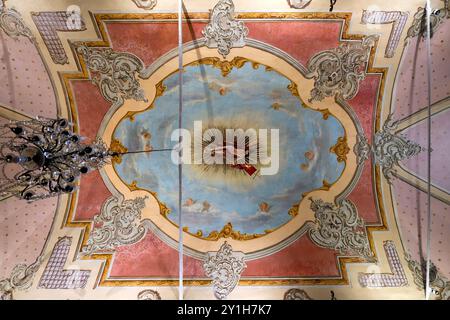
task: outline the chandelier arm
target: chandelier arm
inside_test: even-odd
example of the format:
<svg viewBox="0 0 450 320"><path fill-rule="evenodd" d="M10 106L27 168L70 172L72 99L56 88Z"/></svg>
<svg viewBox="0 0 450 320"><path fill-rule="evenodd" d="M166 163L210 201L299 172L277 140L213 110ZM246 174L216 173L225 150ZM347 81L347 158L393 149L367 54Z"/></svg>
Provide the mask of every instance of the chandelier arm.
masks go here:
<svg viewBox="0 0 450 320"><path fill-rule="evenodd" d="M21 138L25 140L31 144L35 147L39 149L41 152L45 152L44 151L41 146L40 146L34 142L32 140L22 136L19 136L15 138ZM13 147L17 147L19 146L15 146Z"/></svg>
<svg viewBox="0 0 450 320"><path fill-rule="evenodd" d="M114 152L115 155L120 155L133 154L144 153L159 152L168 151L172 151L175 149L171 148L167 148L169 149L162 149L144 150L131 151L123 152Z"/></svg>
<svg viewBox="0 0 450 320"><path fill-rule="evenodd" d="M19 138L23 139L32 144L35 145L35 143L30 139L26 137L22 136L17 136L17 138Z"/></svg>
<svg viewBox="0 0 450 320"><path fill-rule="evenodd" d="M57 159L64 157L66 157L76 154L80 152L80 150L76 150L74 151L60 155L57 156L52 158L52 160Z"/></svg>
<svg viewBox="0 0 450 320"><path fill-rule="evenodd" d="M336 5L337 0L330 0L330 7L329 11L332 12L334 8L335 3Z"/></svg>
<svg viewBox="0 0 450 320"><path fill-rule="evenodd" d="M17 173L14 177L15 180L20 182L20 178L24 176L28 176L31 180L31 175L29 174L35 170L28 170L24 171Z"/></svg>
<svg viewBox="0 0 450 320"><path fill-rule="evenodd" d="M51 143L47 137L45 130L46 126L42 126L41 131L42 135L45 140L45 143L49 145L51 144Z"/></svg>
<svg viewBox="0 0 450 320"><path fill-rule="evenodd" d="M43 136L49 146L52 146L48 149L52 152L54 151L54 148L58 147L58 142L60 142L59 138L56 139L55 143L51 143L53 142L51 140L47 138L47 132L45 132L45 129L51 127L53 130L54 132L55 128L55 124L59 121L57 120L51 120L51 124L49 125L43 125L41 129Z"/></svg>
<svg viewBox="0 0 450 320"><path fill-rule="evenodd" d="M59 141L59 143L55 143L57 144L51 149L49 151L53 153L57 153L61 151L63 149L64 145L64 144L67 140L63 141ZM56 150L54 149L58 147L59 146L58 150Z"/></svg>
<svg viewBox="0 0 450 320"><path fill-rule="evenodd" d="M36 187L39 184L36 182L35 181L33 185L29 185L25 186L25 187L20 193L21 197L24 197L25 196L25 192Z"/></svg>
<svg viewBox="0 0 450 320"><path fill-rule="evenodd" d="M52 172L51 167L55 168L57 172L60 172L58 173L62 174L62 170L57 165L53 164L48 164L44 166L42 171L47 171L48 168L48 171Z"/></svg>
<svg viewBox="0 0 450 320"><path fill-rule="evenodd" d="M49 189L51 193L57 193L61 190L55 190L54 186L52 184L52 180L50 180L49 183ZM59 189L59 185L56 181L56 185Z"/></svg>
<svg viewBox="0 0 450 320"><path fill-rule="evenodd" d="M59 188L60 186L61 190L64 190L64 184L66 184L68 183L66 182L71 183L69 182L61 175L58 177L57 183ZM62 181L63 180L65 181Z"/></svg>

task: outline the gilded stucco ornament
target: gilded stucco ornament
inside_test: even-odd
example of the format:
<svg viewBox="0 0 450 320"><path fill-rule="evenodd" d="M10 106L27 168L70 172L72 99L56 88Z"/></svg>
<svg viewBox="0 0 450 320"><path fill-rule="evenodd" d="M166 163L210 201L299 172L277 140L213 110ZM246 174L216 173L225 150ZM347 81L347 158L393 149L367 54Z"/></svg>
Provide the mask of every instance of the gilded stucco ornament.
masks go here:
<svg viewBox="0 0 450 320"><path fill-rule="evenodd" d="M0 280L0 300L12 300L14 290L25 290L31 287L33 279L35 274L39 268L42 262L42 257L38 257L38 259L32 264L28 266L25 264L20 264L15 266L11 273L10 277L7 279Z"/></svg>
<svg viewBox="0 0 450 320"><path fill-rule="evenodd" d="M314 79L314 87L311 91L311 97L309 101L320 101L325 98L337 95L345 100L349 100L357 95L359 88L359 84L365 77L365 73L371 50L374 45L376 40L376 36L368 36L357 42L349 41L343 43L337 48L320 52L312 57L308 62L307 67L308 73L304 76L309 79Z"/></svg>
<svg viewBox="0 0 450 320"><path fill-rule="evenodd" d="M252 234L242 233L233 229L233 227L231 223L227 223L222 229L221 231L213 231L209 233L206 237L202 237L202 234L197 234L199 237L207 240L216 241L222 238L231 238L235 240L239 240L239 241L255 239L260 237L264 235L265 234Z"/></svg>
<svg viewBox="0 0 450 320"><path fill-rule="evenodd" d="M157 0L132 0L138 8L149 10L153 9L157 4Z"/></svg>
<svg viewBox="0 0 450 320"><path fill-rule="evenodd" d="M350 149L348 145L347 138L346 136L342 137L339 137L336 144L330 148L330 152L336 154L338 162L345 162L347 159L347 155L350 151Z"/></svg>
<svg viewBox="0 0 450 320"><path fill-rule="evenodd" d="M393 121L390 116L389 116L383 126L382 130L375 133L372 149L375 159L375 163L381 167L383 174L389 183L392 181L392 178L395 171L394 167L401 161L409 159L419 154L422 150L421 146L395 133L395 130L398 125L398 121Z"/></svg>
<svg viewBox="0 0 450 320"><path fill-rule="evenodd" d="M76 49L83 57L89 72L91 81L99 88L102 95L106 100L113 104L113 107L121 106L126 99L133 99L137 101L148 101L145 97L144 91L140 86L137 76L143 77L141 73L144 68L143 62L139 58L132 54L124 52L116 52L109 48L106 49L92 48L84 46L80 46Z"/></svg>
<svg viewBox="0 0 450 320"><path fill-rule="evenodd" d="M113 138L111 141L109 150L117 155L115 155L112 156L112 163L115 164L121 164L122 162L122 158L121 154L128 152L128 149L124 146L122 144L118 139Z"/></svg>
<svg viewBox="0 0 450 320"><path fill-rule="evenodd" d="M109 251L114 251L118 246L129 245L138 242L146 235L148 228L147 224L145 220L141 222L141 211L145 206L145 198L140 197L132 199L121 201L116 197L110 197L102 207L101 213L95 216L93 223L94 227L87 242L87 245L82 248L82 254L86 255L94 253Z"/></svg>
<svg viewBox="0 0 450 320"><path fill-rule="evenodd" d="M302 9L307 7L312 1L313 0L288 0L290 7L298 9Z"/></svg>
<svg viewBox="0 0 450 320"><path fill-rule="evenodd" d="M206 46L209 48L218 48L218 52L225 58L230 53L230 49L236 47L245 47L245 38L247 37L249 30L244 24L244 22L235 20L234 15L234 4L232 0L219 0L211 12L210 21L203 31L203 35L206 39Z"/></svg>
<svg viewBox="0 0 450 320"><path fill-rule="evenodd" d="M147 290L141 291L138 295L138 300L161 300L161 297L158 291L149 289Z"/></svg>
<svg viewBox="0 0 450 320"><path fill-rule="evenodd" d="M204 268L206 276L212 278L213 289L215 296L219 299L224 299L232 292L239 282L241 274L246 267L246 264L244 260L244 254L241 252L234 252L231 246L225 241L217 252L208 252L206 258L204 265Z"/></svg>
<svg viewBox="0 0 450 320"><path fill-rule="evenodd" d="M412 38L419 36L425 37L427 35L427 31L426 12L425 8L419 7L413 18L413 22L409 30L408 28L406 42ZM432 11L430 15L430 24L431 36L436 32L439 26L443 23L445 18L450 18L450 13L448 9L448 1L445 2L445 7L437 10Z"/></svg>
<svg viewBox="0 0 450 320"><path fill-rule="evenodd" d="M312 298L311 298L306 291L298 288L292 288L285 292L284 296L284 300L316 300ZM330 291L330 300L338 300L336 299L334 291Z"/></svg>
<svg viewBox="0 0 450 320"><path fill-rule="evenodd" d="M220 69L223 77L227 77L231 72L235 68L240 69L248 62L252 63L253 68L256 69L259 67L259 64L250 60L246 58L240 57L234 57L231 61L225 60L220 60L220 58L214 57L207 57L193 62L189 64L190 66L203 65L209 65L215 68Z"/></svg>
<svg viewBox="0 0 450 320"><path fill-rule="evenodd" d="M435 266L433 262L430 262L430 287L432 295L436 300L450 300L450 281L438 271L437 267ZM406 255L405 258L408 264L408 268L413 272L414 282L419 290L424 290L425 286L426 265L426 261L424 260L420 263L412 259L410 255Z"/></svg>
<svg viewBox="0 0 450 320"><path fill-rule="evenodd" d="M319 246L339 251L342 255L347 255L363 257L371 260L373 256L369 243L364 221L358 215L356 206L350 201L344 199L337 205L332 204L319 199L311 199L311 208L315 215L315 222L313 227L309 231L309 235L312 241Z"/></svg>
<svg viewBox="0 0 450 320"><path fill-rule="evenodd" d="M24 36L28 38L34 42L34 37L30 29L25 24L19 12L12 8L6 8L3 2L0 2L0 27L9 37L16 38L20 36Z"/></svg>
<svg viewBox="0 0 450 320"><path fill-rule="evenodd" d="M308 295L306 291L301 289L293 288L294 289L289 289L284 295L284 300L315 300Z"/></svg>

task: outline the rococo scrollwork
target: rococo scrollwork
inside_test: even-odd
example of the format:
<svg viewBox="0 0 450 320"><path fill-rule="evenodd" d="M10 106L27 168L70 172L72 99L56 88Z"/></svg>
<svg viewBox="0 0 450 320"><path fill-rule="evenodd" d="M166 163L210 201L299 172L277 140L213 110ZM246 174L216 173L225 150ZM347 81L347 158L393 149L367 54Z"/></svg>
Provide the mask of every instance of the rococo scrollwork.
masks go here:
<svg viewBox="0 0 450 320"><path fill-rule="evenodd" d="M308 73L304 76L309 79L314 79L314 87L311 91L310 103L315 100L320 101L325 98L337 95L345 100L353 99L359 91L359 84L365 77L365 73L371 50L375 43L376 36L367 36L360 42L346 42L342 44L337 48L323 51L315 55L308 61L307 67Z"/></svg>
<svg viewBox="0 0 450 320"><path fill-rule="evenodd" d="M252 234L242 233L233 229L233 227L231 223L227 223L220 231L213 231L209 233L210 234L202 238L202 234L197 233L198 238L199 237L207 240L216 241L221 238L232 238L232 239L241 241L244 240L249 240L258 238L264 235L265 234Z"/></svg>
<svg viewBox="0 0 450 320"><path fill-rule="evenodd" d="M138 296L138 300L161 300L161 297L158 291L149 289L147 290L146 290L139 292Z"/></svg>
<svg viewBox="0 0 450 320"><path fill-rule="evenodd" d="M148 228L147 221L141 221L141 211L145 206L145 202L146 198L138 197L138 198L121 201L116 197L112 197L107 200L103 206L100 214L94 217L94 228L90 235L87 245L82 248L82 255L91 254L95 252L104 252L113 251L120 246L132 244L138 242L146 235Z"/></svg>
<svg viewBox="0 0 450 320"><path fill-rule="evenodd" d="M371 260L374 255L370 247L364 221L358 215L356 206L350 201L344 199L337 206L319 199L311 199L311 208L315 215L315 226L309 230L309 235L312 241L319 246L336 250L342 254L362 257Z"/></svg>
<svg viewBox="0 0 450 320"><path fill-rule="evenodd" d="M395 171L394 166L398 165L400 161L406 160L418 154L422 151L422 147L415 143L395 133L395 129L398 127L398 122L391 119L389 116L380 132L375 133L373 146L372 146L375 159L375 163L381 167L383 174L388 181L391 182L393 175Z"/></svg>
<svg viewBox="0 0 450 320"><path fill-rule="evenodd" d="M417 12L415 13L413 22L411 26L407 32L407 41L412 38L419 36L423 37L427 35L426 9L419 7ZM448 10L448 4L445 0L445 7L438 10L432 11L430 15L430 25L431 37L435 33L439 26L443 23L444 19L450 17L450 13Z"/></svg>
<svg viewBox="0 0 450 320"><path fill-rule="evenodd" d="M347 137L345 136L343 137L339 137L336 144L330 148L330 152L335 153L337 157L338 162L345 162L347 159L347 154L349 153L350 149L348 146Z"/></svg>
<svg viewBox="0 0 450 320"><path fill-rule="evenodd" d="M244 259L244 254L240 252L234 252L231 246L226 242L224 242L218 252L208 252L204 266L205 274L212 279L213 289L215 296L219 299L225 299L237 285L240 279L241 274L246 267Z"/></svg>
<svg viewBox="0 0 450 320"><path fill-rule="evenodd" d="M220 60L220 58L214 57L207 57L191 63L189 65L193 66L198 65L209 65L215 68L220 69L223 77L227 77L231 73L234 68L240 69L248 62L252 63L253 68L256 69L259 67L259 64L246 58L240 57L234 57L231 61L225 60Z"/></svg>
<svg viewBox="0 0 450 320"><path fill-rule="evenodd" d="M92 48L84 46L80 46L76 49L83 57L89 71L91 81L98 86L103 97L115 107L121 106L125 99L133 99L137 101L143 101L147 102L144 91L140 86L137 76L142 77L141 73L144 68L144 64L139 58L132 54L124 52L115 52L110 48L104 49Z"/></svg>
<svg viewBox="0 0 450 320"><path fill-rule="evenodd" d="M20 36L24 36L28 38L32 41L34 41L34 37L30 29L25 24L19 12L12 8L8 8L4 5L3 1L0 1L0 27L7 35L11 37L16 38Z"/></svg>
<svg viewBox="0 0 450 320"><path fill-rule="evenodd" d="M311 298L306 291L301 289L293 288L294 289L289 289L284 295L284 300L315 300Z"/></svg>
<svg viewBox="0 0 450 320"><path fill-rule="evenodd" d="M316 300L312 298L311 298L308 293L304 290L297 288L292 288L285 292L284 296L284 300ZM330 300L338 300L336 299L334 291L330 291Z"/></svg>
<svg viewBox="0 0 450 320"><path fill-rule="evenodd" d="M0 300L13 300L13 290L25 290L29 288L32 284L33 279L36 272L39 268L42 262L42 257L38 257L38 259L32 264L28 266L25 264L20 264L14 267L9 278L7 279L0 280Z"/></svg>
<svg viewBox="0 0 450 320"><path fill-rule="evenodd" d="M157 0L132 0L138 8L147 9L145 10L150 10L154 8L157 4Z"/></svg>
<svg viewBox="0 0 450 320"><path fill-rule="evenodd" d="M313 0L288 0L289 5L293 8L299 9L303 9L307 7L312 1Z"/></svg>
<svg viewBox="0 0 450 320"><path fill-rule="evenodd" d="M446 277L442 275L434 264L434 263L430 261L430 287L433 298L437 300L450 300L450 282ZM419 290L424 290L425 286L426 265L426 261L423 259L421 263L412 259L410 255L407 254L405 258L408 264L408 268L412 271L414 278L414 282Z"/></svg>
<svg viewBox="0 0 450 320"><path fill-rule="evenodd" d="M245 26L243 21L238 21L234 19L234 4L232 0L219 0L211 12L210 22L203 31L203 34L206 39L206 46L209 48L218 48L218 52L225 58L230 53L230 49L234 47L241 47L245 46L245 39L247 36L249 31L247 27Z"/></svg>

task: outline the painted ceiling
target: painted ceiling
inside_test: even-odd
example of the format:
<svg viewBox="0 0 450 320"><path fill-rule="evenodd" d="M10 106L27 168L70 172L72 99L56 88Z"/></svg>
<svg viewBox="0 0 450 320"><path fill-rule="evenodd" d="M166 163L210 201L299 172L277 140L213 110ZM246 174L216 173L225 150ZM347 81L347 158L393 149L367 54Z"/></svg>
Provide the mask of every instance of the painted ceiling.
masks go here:
<svg viewBox="0 0 450 320"><path fill-rule="evenodd" d="M83 176L75 193L30 203L12 197L0 199L0 297L4 299L178 299L179 215L182 211L184 299L423 299L427 231L428 104L431 111L431 275L432 299L450 299L450 175L445 151L450 148L447 130L450 119L450 10L448 1L432 0L432 13L431 62L429 67L423 27L423 1L337 1L331 13L326 0L299 1L295 0L254 1L238 0L184 1L183 46L183 124L188 132L195 132L195 121L203 123L200 132L210 129L279 129L279 173L266 176L234 166L196 164L183 166L181 203L179 207L178 168L170 159L175 143L170 135L179 125L179 98L177 1L137 0L118 1L10 0L1 3L0 24L0 124L40 116L69 118L75 131L90 141L100 138L114 151L157 150L164 151L121 155L100 170Z"/></svg>

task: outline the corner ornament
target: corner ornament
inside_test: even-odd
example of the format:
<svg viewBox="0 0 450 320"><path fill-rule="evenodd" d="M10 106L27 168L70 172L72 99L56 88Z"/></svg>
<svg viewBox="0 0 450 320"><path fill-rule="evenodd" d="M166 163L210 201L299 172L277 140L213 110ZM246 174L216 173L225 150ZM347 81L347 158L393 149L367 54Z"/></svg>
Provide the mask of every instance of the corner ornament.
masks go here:
<svg viewBox="0 0 450 320"><path fill-rule="evenodd" d="M311 199L311 208L315 215L315 225L309 231L309 236L314 243L321 247L338 250L340 254L362 257L372 261L374 255L370 247L364 221L358 215L355 205L349 200L342 200L337 206L319 199L315 200Z"/></svg>
<svg viewBox="0 0 450 320"><path fill-rule="evenodd" d="M284 296L284 300L317 300L311 297L310 297L308 293L304 290L297 288L292 288L285 292ZM336 299L334 291L330 290L330 300L338 300Z"/></svg>
<svg viewBox="0 0 450 320"><path fill-rule="evenodd" d="M135 199L120 201L115 197L110 197L103 206L100 214L94 217L94 227L87 242L87 245L82 248L81 255L88 255L93 253L115 251L116 247L133 244L141 240L146 234L148 230L148 226L145 220L141 222L141 211L145 206L145 198L139 197Z"/></svg>
<svg viewBox="0 0 450 320"><path fill-rule="evenodd" d="M359 90L359 83L365 79L366 70L370 55L371 50L374 45L377 38L372 35L363 38L361 42L346 41L337 48L320 52L312 57L308 62L307 67L308 73L304 76L309 79L314 79L314 87L311 91L311 97L308 102L316 101L320 101L325 98L337 95L345 100L349 100L356 96Z"/></svg>
<svg viewBox="0 0 450 320"><path fill-rule="evenodd" d="M218 52L225 58L230 52L231 48L236 47L245 47L245 39L249 32L248 28L245 26L243 21L238 21L234 19L234 4L232 0L219 0L211 12L210 21L203 31L203 35L206 39L206 46L209 48L218 48Z"/></svg>
<svg viewBox="0 0 450 320"><path fill-rule="evenodd" d="M239 282L241 274L246 267L244 259L244 254L241 252L234 252L231 246L226 242L224 242L218 252L208 252L204 266L206 276L212 278L213 289L215 296L219 299L224 299L232 292Z"/></svg>
<svg viewBox="0 0 450 320"><path fill-rule="evenodd" d="M84 58L92 83L98 87L104 99L111 103L116 107L120 106L124 103L125 99L133 99L136 101L142 101L147 102L144 91L140 86L137 75L142 78L142 73L144 68L144 64L139 58L132 54L125 52L115 52L110 48L104 49L92 48L84 46L80 46L76 49Z"/></svg>

